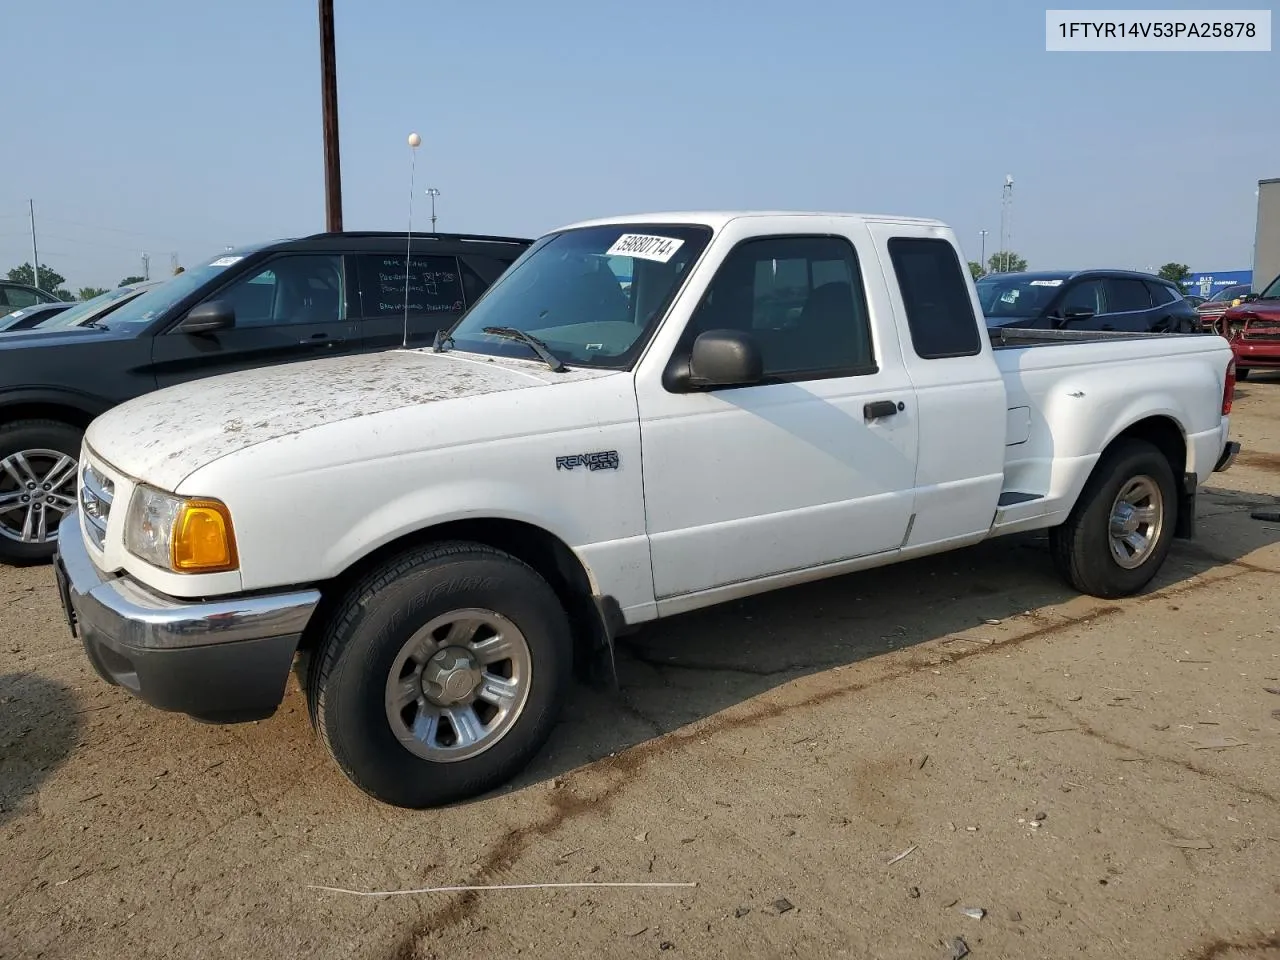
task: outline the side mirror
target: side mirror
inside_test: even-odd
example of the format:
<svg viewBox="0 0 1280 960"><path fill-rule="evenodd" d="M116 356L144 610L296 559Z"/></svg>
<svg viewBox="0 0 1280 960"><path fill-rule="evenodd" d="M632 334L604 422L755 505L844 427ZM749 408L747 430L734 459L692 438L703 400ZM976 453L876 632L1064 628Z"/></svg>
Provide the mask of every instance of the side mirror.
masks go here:
<svg viewBox="0 0 1280 960"><path fill-rule="evenodd" d="M232 328L235 324L235 311L231 305L222 300L212 300L198 305L192 309L177 327L177 331L186 334L204 334Z"/></svg>
<svg viewBox="0 0 1280 960"><path fill-rule="evenodd" d="M727 329L706 331L696 338L689 359L673 361L664 375L664 385L673 392L686 392L690 390L751 385L763 381L763 360L757 341L748 332Z"/></svg>
<svg viewBox="0 0 1280 960"><path fill-rule="evenodd" d="M1260 298L1258 293L1250 292L1239 298L1239 302L1243 302L1245 303L1252 302Z"/></svg>

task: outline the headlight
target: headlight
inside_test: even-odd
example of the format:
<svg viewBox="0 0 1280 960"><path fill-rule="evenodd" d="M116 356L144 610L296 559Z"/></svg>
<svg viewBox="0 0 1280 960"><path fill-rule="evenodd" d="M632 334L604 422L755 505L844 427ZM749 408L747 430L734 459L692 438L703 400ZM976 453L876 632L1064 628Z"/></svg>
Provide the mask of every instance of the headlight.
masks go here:
<svg viewBox="0 0 1280 960"><path fill-rule="evenodd" d="M214 499L181 497L141 485L134 490L127 517L125 531L125 546L131 553L160 568L182 573L208 573L238 569L238 560L230 515L226 505Z"/></svg>

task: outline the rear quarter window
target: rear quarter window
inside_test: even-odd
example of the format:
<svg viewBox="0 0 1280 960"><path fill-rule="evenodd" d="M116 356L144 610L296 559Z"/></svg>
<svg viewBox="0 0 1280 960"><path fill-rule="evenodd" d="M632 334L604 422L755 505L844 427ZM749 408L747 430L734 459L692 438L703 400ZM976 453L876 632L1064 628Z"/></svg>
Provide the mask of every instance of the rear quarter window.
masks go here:
<svg viewBox="0 0 1280 960"><path fill-rule="evenodd" d="M902 297L913 348L921 359L939 359L977 355L981 350L980 334L962 264L953 246L945 240L926 238L899 238L890 238L887 245Z"/></svg>
<svg viewBox="0 0 1280 960"><path fill-rule="evenodd" d="M1151 297L1151 301L1153 305L1160 306L1177 301L1183 298L1173 288L1162 284L1148 281L1146 284Z"/></svg>
<svg viewBox="0 0 1280 960"><path fill-rule="evenodd" d="M1152 302L1147 285L1138 279L1118 277L1108 277L1104 282L1106 288L1108 309L1109 313L1134 312L1150 309Z"/></svg>
<svg viewBox="0 0 1280 960"><path fill-rule="evenodd" d="M452 256L414 255L407 260L404 254L361 254L356 257L363 317L399 316L405 314L405 297L408 292L408 310L411 315L424 316L461 313L464 308L462 279L456 258ZM409 265L406 283L406 261Z"/></svg>

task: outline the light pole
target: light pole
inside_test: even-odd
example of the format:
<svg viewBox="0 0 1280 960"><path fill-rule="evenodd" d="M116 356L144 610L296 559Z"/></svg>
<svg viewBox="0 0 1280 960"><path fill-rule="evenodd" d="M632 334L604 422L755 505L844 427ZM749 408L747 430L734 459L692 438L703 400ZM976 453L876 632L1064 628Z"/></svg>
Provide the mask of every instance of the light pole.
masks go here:
<svg viewBox="0 0 1280 960"><path fill-rule="evenodd" d="M1009 264L1008 248L1007 244L1011 240L1012 226L1012 198L1014 180L1011 174L1006 174L1002 192L1001 226L999 263L997 272L1007 272Z"/></svg>
<svg viewBox="0 0 1280 960"><path fill-rule="evenodd" d="M441 193L439 189L430 186L426 191L431 200L431 214L430 218L431 222L432 233L436 233L436 219L435 200Z"/></svg>
<svg viewBox="0 0 1280 960"><path fill-rule="evenodd" d="M341 232L343 228L340 166L333 7L333 0L318 0L321 53L322 109L325 185L326 230L330 232Z"/></svg>
<svg viewBox="0 0 1280 960"><path fill-rule="evenodd" d="M40 284L39 271L40 267L39 263L36 238L36 231L34 215L34 208L33 199L29 199L29 207L31 231L31 239L33 255L32 261L33 275L32 285L41 290Z"/></svg>
<svg viewBox="0 0 1280 960"><path fill-rule="evenodd" d="M985 247L986 239L988 235L989 231L985 229L979 231L981 242L980 268L984 273L986 269Z"/></svg>

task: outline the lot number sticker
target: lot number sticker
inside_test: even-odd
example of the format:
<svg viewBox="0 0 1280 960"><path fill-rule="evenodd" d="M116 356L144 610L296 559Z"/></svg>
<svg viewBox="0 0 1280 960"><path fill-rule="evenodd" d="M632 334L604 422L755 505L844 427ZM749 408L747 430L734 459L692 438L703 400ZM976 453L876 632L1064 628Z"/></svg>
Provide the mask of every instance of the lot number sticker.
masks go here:
<svg viewBox="0 0 1280 960"><path fill-rule="evenodd" d="M244 258L240 256L223 256L211 262L209 265L215 267L223 267L232 265Z"/></svg>
<svg viewBox="0 0 1280 960"><path fill-rule="evenodd" d="M659 236L636 234L623 234L604 255L609 256L625 256L667 263L683 244L684 240Z"/></svg>
<svg viewBox="0 0 1280 960"><path fill-rule="evenodd" d="M1042 280L1034 280L1030 281L1030 286L1035 286L1056 287L1061 285L1063 281L1059 279Z"/></svg>

